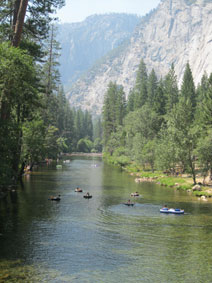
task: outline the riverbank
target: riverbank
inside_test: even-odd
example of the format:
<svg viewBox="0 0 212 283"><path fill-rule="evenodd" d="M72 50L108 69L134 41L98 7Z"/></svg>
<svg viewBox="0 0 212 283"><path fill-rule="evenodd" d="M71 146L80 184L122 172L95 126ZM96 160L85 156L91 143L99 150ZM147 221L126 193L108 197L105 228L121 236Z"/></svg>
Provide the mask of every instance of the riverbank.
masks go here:
<svg viewBox="0 0 212 283"><path fill-rule="evenodd" d="M76 152L72 152L74 153L69 153L62 155L65 156L71 156L69 157L74 156L81 156L96 157L102 157L102 153L90 153Z"/></svg>
<svg viewBox="0 0 212 283"><path fill-rule="evenodd" d="M126 172L135 178L135 183L149 182L153 182L159 185L169 187L178 190L182 190L186 191L192 195L198 196L201 200L205 200L207 201L210 197L212 200L212 184L209 178L204 179L201 175L197 175L196 182L198 183L194 186L192 177L188 174L179 174L176 176L159 171L155 171L153 172L149 170L143 170L143 168L134 162L131 162L127 157L123 156L116 158L112 157L107 154L103 155L104 160L109 163L119 167Z"/></svg>
<svg viewBox="0 0 212 283"><path fill-rule="evenodd" d="M210 184L211 183L205 184L203 186L203 177L199 176L197 176L197 184L195 185L193 184L193 180L191 176L187 174L184 174L176 176L168 175L163 172L159 171L151 172L142 170L136 166L136 170L139 170L136 172L132 172L135 171L135 166L129 165L125 167L122 167L126 172L135 177L135 182L137 183L148 182L153 182L159 185L173 188L177 190L183 190L196 196L203 200L208 200L208 198L212 198L212 188Z"/></svg>

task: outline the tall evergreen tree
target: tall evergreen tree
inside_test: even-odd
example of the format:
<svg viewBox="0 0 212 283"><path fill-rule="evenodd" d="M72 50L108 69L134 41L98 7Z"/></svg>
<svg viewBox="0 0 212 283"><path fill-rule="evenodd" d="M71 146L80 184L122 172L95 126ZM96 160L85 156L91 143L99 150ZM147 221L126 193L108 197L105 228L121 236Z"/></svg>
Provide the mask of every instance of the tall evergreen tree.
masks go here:
<svg viewBox="0 0 212 283"><path fill-rule="evenodd" d="M164 92L164 84L162 80L162 78L158 84L156 91L154 100L153 105L153 110L158 114L162 116L166 113L165 104L166 106L166 98Z"/></svg>
<svg viewBox="0 0 212 283"><path fill-rule="evenodd" d="M175 73L174 67L173 63L168 73L165 77L164 82L164 93L166 101L166 113L168 113L172 110L174 105L178 102L179 98L179 92L177 82L177 77Z"/></svg>
<svg viewBox="0 0 212 283"><path fill-rule="evenodd" d="M158 82L156 74L153 68L150 74L149 74L147 86L147 91L148 97L147 102L150 107L154 107L154 104L156 96L157 88L158 86Z"/></svg>
<svg viewBox="0 0 212 283"><path fill-rule="evenodd" d="M96 138L99 138L101 141L102 137L102 124L101 119L99 116L95 121L94 119L94 123L93 136L94 141Z"/></svg>
<svg viewBox="0 0 212 283"><path fill-rule="evenodd" d="M145 63L144 62L142 58L141 61L139 65L138 71L137 73L135 86L133 90L134 94L134 109L136 109L140 108L146 103L147 99L147 83L148 77Z"/></svg>
<svg viewBox="0 0 212 283"><path fill-rule="evenodd" d="M181 88L181 96L186 100L190 100L193 110L195 109L196 105L196 97L195 84L194 86L193 76L190 67L189 62L188 64L187 62L185 71L184 73L183 80Z"/></svg>
<svg viewBox="0 0 212 283"><path fill-rule="evenodd" d="M128 96L127 105L127 109L126 107L127 113L128 113L135 110L134 107L134 103L135 97L134 99L135 94L133 90L131 90Z"/></svg>
<svg viewBox="0 0 212 283"><path fill-rule="evenodd" d="M117 85L116 83L110 82L108 86L108 89L105 95L103 107L103 119L104 139L104 145L106 145L109 138L112 132L116 132L118 126L122 125L123 121L123 118L126 112L126 106L125 95L122 87Z"/></svg>

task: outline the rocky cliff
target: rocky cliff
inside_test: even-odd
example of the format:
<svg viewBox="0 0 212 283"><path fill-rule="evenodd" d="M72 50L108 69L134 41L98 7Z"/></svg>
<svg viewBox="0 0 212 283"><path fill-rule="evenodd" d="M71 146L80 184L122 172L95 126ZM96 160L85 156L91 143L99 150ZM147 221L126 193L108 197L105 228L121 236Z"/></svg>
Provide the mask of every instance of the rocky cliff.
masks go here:
<svg viewBox="0 0 212 283"><path fill-rule="evenodd" d="M60 71L62 79L62 83L66 86L67 85L71 86L74 81L85 71L89 68L99 59L111 50L119 46L122 42L130 37L135 27L141 19L135 15L110 13L112 14L98 15L94 15L87 18L83 22L59 25L57 39L60 43L62 50L60 60Z"/></svg>
<svg viewBox="0 0 212 283"><path fill-rule="evenodd" d="M97 113L101 112L104 95L107 89L107 86L110 81L115 81L119 84L123 84L126 94L133 87L139 62L143 58L149 70L154 68L159 77L166 74L172 63L174 63L177 76L180 84L183 76L185 65L189 60L196 85L200 81L205 70L208 74L212 72L212 1L200 0L162 0L157 9L153 11L148 15L142 18L129 41L104 58L101 63L90 71L77 81L68 94L71 105L79 106Z"/></svg>

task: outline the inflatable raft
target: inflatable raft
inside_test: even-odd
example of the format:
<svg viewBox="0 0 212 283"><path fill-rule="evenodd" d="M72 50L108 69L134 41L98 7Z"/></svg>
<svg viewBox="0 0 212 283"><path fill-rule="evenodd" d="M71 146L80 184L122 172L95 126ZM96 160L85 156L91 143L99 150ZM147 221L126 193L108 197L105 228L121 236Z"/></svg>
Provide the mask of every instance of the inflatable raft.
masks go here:
<svg viewBox="0 0 212 283"><path fill-rule="evenodd" d="M124 205L129 206L134 206L134 203L130 203L126 202L128 203L124 203Z"/></svg>
<svg viewBox="0 0 212 283"><path fill-rule="evenodd" d="M170 208L164 208L160 209L160 212L162 213L166 213L169 214L167 213L176 214L184 214L184 210L183 210L176 208L177 209L172 208L168 209Z"/></svg>
<svg viewBox="0 0 212 283"><path fill-rule="evenodd" d="M83 197L87 199L93 198L92 197L92 195L84 195Z"/></svg>

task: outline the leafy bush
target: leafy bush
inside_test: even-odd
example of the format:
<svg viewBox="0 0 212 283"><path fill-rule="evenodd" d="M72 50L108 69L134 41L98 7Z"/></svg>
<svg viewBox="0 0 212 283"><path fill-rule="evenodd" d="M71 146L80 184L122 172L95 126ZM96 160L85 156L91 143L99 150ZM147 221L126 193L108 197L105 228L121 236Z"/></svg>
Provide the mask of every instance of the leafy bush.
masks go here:
<svg viewBox="0 0 212 283"><path fill-rule="evenodd" d="M84 139L80 139L77 144L77 151L80 152L88 153L91 152L92 146L93 148L93 143L89 140L85 138Z"/></svg>

